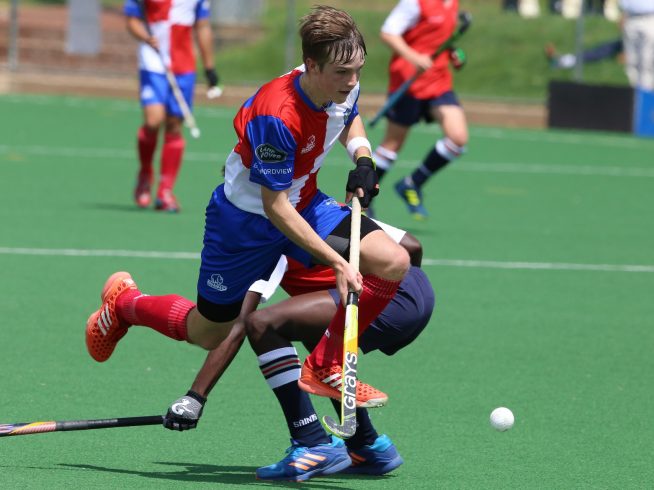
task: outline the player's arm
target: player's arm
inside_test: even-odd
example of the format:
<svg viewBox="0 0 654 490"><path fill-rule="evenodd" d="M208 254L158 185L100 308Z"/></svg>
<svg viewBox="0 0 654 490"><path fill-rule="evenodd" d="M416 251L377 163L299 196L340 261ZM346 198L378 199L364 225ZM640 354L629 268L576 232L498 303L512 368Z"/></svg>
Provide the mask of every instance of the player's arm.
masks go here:
<svg viewBox="0 0 654 490"><path fill-rule="evenodd" d="M409 46L401 35L381 32L380 36L382 41L391 48L394 53L410 62L420 71L424 71L430 68L433 64L433 60L429 54L421 53L415 50Z"/></svg>
<svg viewBox="0 0 654 490"><path fill-rule="evenodd" d="M421 12L420 6L418 0L401 0L390 13L381 28L380 36L382 41L389 46L394 53L412 63L418 70L423 71L427 69L432 65L432 61L429 55L420 53L411 48L404 40L403 34L416 25L420 18Z"/></svg>
<svg viewBox="0 0 654 490"><path fill-rule="evenodd" d="M331 267L335 272L337 288L345 305L348 290L361 291L362 287L361 275L352 268L346 260L342 257L319 236L296 210L288 199L288 190L274 191L264 186L261 186L263 208L270 221L288 238L306 251L318 261Z"/></svg>
<svg viewBox="0 0 654 490"><path fill-rule="evenodd" d="M351 158L357 167L349 173L346 188L346 193L345 202L349 202L356 191L358 196L362 198L361 202L362 208L367 208L372 198L379 193L378 175L377 175L372 157L371 145L366 136L365 127L360 115L357 114L350 123L339 136L339 140L346 149Z"/></svg>
<svg viewBox="0 0 654 490"><path fill-rule="evenodd" d="M213 35L211 25L208 18L204 18L196 21L195 26L196 37L202 63L205 70L205 74L208 86L213 88L219 84L219 77L216 71L213 48Z"/></svg>
<svg viewBox="0 0 654 490"><path fill-rule="evenodd" d="M151 35L146 27L142 18L140 17L128 15L126 18L126 26L128 33L138 41L148 44L155 49L159 49L158 41L155 37Z"/></svg>
<svg viewBox="0 0 654 490"><path fill-rule="evenodd" d="M261 294L249 291L246 295L239 315L226 338L216 348L209 352L190 389L187 394L172 403L164 417L163 425L168 429L181 431L195 428L201 416L207 397L217 382L225 372L240 349L246 336L244 319L257 308Z"/></svg>

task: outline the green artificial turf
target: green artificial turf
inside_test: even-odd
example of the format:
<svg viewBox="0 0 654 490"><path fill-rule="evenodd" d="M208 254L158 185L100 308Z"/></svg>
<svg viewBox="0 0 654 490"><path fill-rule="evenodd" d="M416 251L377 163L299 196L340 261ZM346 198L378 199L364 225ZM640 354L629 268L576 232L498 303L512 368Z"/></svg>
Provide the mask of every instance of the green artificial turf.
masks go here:
<svg viewBox="0 0 654 490"><path fill-rule="evenodd" d="M361 378L390 394L389 406L371 413L377 429L393 439L406 462L395 473L379 478L334 475L299 485L256 482L254 468L280 460L289 441L284 419L247 343L211 396L197 430L179 434L155 426L0 438L0 488L187 488L212 485L222 488L279 487L329 489L430 488L642 488L651 485L653 440L651 373L654 314L651 298L654 282L654 141L617 134L472 128L468 154L433 179L426 188L427 223L413 222L390 185L415 167L439 134L432 127L416 127L397 165L385 179L375 208L379 217L416 235L424 245L424 266L437 294L437 308L430 323L418 340L392 358L375 352L359 360ZM205 356L201 350L135 326L104 365L93 362L86 352L83 332L87 316L98 306L102 282L115 270L130 270L143 291L152 294L178 293L194 299L205 206L211 191L221 181L220 168L235 139L231 125L234 109L201 107L196 111L203 138L189 140L177 191L183 210L178 216L135 209L131 197L136 167L134 149L140 114L137 102L38 96L0 96L0 216L0 423L118 417L160 414L189 387ZM348 165L344 150L334 149L320 174L321 188L341 199ZM517 422L512 430L500 434L489 427L488 416L497 405L512 408ZM328 401L315 399L319 415L332 413ZM165 252L160 258L138 257L136 253ZM382 137L380 127L369 135L374 144ZM187 253L174 259L169 252Z"/></svg>

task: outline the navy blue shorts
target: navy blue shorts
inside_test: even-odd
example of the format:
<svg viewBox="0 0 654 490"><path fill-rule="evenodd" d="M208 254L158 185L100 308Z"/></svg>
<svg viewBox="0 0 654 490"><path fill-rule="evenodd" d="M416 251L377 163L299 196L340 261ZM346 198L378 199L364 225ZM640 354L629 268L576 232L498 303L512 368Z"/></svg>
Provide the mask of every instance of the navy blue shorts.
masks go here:
<svg viewBox="0 0 654 490"><path fill-rule="evenodd" d="M400 285L396 294L388 305L359 338L359 346L364 354L375 350L379 350L389 356L413 342L429 322L435 305L435 297L433 289L426 275L420 268L412 266L407 273ZM340 297L334 288L329 291L337 304Z"/></svg>
<svg viewBox="0 0 654 490"><path fill-rule="evenodd" d="M429 123L434 121L431 110L434 106L451 105L460 106L460 103L454 91L448 91L438 97L430 99L417 99L409 95L404 95L388 112L386 116L389 120L399 125L409 127L423 120Z"/></svg>
<svg viewBox="0 0 654 490"><path fill-rule="evenodd" d="M204 241L197 287L198 294L211 303L218 305L228 305L242 301L251 285L257 280L268 277L276 265L281 255L288 255L308 267L312 264L312 259L310 254L292 242L264 216L244 211L234 206L226 197L222 183L213 193L206 211ZM340 205L336 200L318 191L316 195L300 214L323 240L329 235L339 223L351 213L350 207Z"/></svg>

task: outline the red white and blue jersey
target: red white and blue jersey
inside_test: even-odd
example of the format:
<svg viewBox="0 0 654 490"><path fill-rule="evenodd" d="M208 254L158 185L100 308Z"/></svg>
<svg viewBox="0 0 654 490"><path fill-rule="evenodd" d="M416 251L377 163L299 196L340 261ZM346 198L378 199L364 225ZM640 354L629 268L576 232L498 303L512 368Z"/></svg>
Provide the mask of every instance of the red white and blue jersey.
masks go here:
<svg viewBox="0 0 654 490"><path fill-rule="evenodd" d="M344 129L358 114L359 83L350 93L344 103L338 104L332 102L323 107L316 107L300 87L300 78L305 69L301 66L261 87L256 94L246 101L233 120L238 142L227 159L224 189L227 199L239 209L264 216L261 194L261 185L276 192L289 189L289 200L298 211L302 210L317 193L317 174L326 156Z"/></svg>
<svg viewBox="0 0 654 490"><path fill-rule="evenodd" d="M158 40L161 58L152 47L145 43L139 44L139 69L157 73L164 73L165 69L161 57L175 75L191 73L196 72L196 65L193 44L192 30L197 21L209 17L209 0L145 0L141 3L134 0L126 0L124 6L125 16L143 18L139 3L144 4L146 20L153 36Z"/></svg>
<svg viewBox="0 0 654 490"><path fill-rule="evenodd" d="M419 53L431 55L450 37L456 27L458 12L458 0L401 0L391 12L380 30L385 33L401 36L410 47ZM449 53L446 51L435 59L433 65L429 69L419 76L409 89L408 94L418 99L427 99L436 98L452 89L452 75L449 69ZM405 81L416 73L416 67L407 60L394 53L390 61L389 68L389 93L394 92Z"/></svg>

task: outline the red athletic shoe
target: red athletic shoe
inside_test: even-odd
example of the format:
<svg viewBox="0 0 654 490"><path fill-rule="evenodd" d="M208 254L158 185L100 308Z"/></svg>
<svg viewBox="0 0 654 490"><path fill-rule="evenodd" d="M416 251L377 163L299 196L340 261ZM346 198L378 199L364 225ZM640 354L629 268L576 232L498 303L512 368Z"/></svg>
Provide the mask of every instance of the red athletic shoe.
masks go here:
<svg viewBox="0 0 654 490"><path fill-rule="evenodd" d="M180 211L180 207L175 196L170 189L165 189L164 191L160 190L157 194L157 198L155 204L155 209L161 211L165 211L175 213Z"/></svg>
<svg viewBox="0 0 654 490"><path fill-rule="evenodd" d="M342 367L337 365L322 368L314 369L305 361L301 370L301 376L298 382L299 387L306 392L321 396L332 398L337 400L341 400L342 371ZM357 381L356 397L357 403L357 407L366 408L374 408L384 406L388 400L388 396L384 393L365 383Z"/></svg>
<svg viewBox="0 0 654 490"><path fill-rule="evenodd" d="M125 291L129 289L138 289L130 274L126 272L116 272L107 279L101 294L102 306L88 318L86 329L86 343L89 354L98 362L104 362L111 356L118 342L127 332L130 325L120 321L116 313L116 299Z"/></svg>
<svg viewBox="0 0 654 490"><path fill-rule="evenodd" d="M144 176L139 173L137 179L137 183L134 192L134 198L136 203L138 207L143 208L148 208L151 202L151 190L152 176Z"/></svg>

